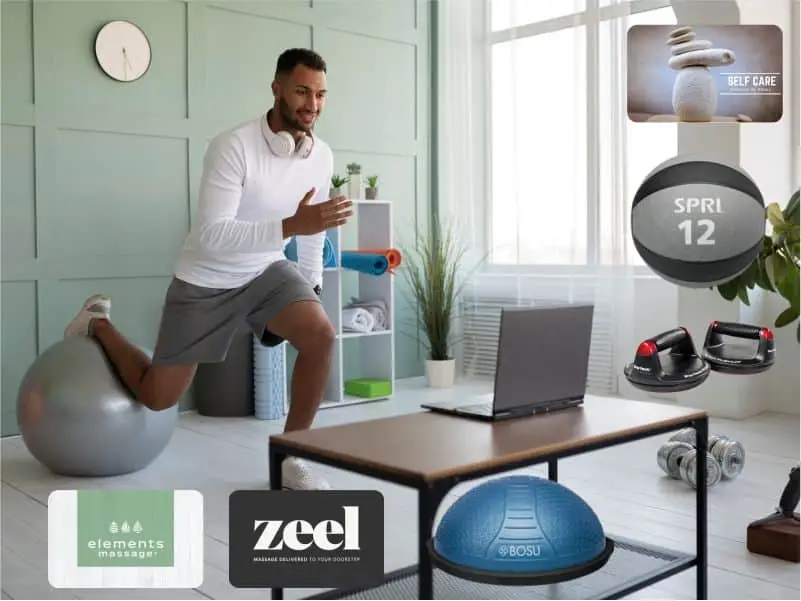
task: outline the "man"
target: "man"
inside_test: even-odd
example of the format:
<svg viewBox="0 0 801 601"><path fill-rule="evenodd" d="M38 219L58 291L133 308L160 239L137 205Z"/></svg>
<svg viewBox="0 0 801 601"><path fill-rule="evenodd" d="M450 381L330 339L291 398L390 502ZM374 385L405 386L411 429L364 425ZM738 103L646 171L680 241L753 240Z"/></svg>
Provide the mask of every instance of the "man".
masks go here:
<svg viewBox="0 0 801 601"><path fill-rule="evenodd" d="M335 332L319 300L323 277L323 250L325 230L344 224L352 214L350 202L343 198L327 199L334 164L330 147L312 132L325 103L327 65L319 55L307 49L289 49L278 58L273 88L274 104L267 114L213 138L205 155L197 217L182 247L173 279L167 291L152 361L115 329L111 321L111 300L103 293L91 296L65 330L65 336L86 335L96 338L128 388L138 401L155 412L173 407L189 387L199 363L224 361L235 330L245 324L269 347L286 340L299 352L291 379L291 405L284 431L310 429L323 396L331 366ZM331 487L302 461L291 457L283 464L283 486L292 489L326 489ZM297 241L298 265L285 261L284 246L295 235Z"/></svg>

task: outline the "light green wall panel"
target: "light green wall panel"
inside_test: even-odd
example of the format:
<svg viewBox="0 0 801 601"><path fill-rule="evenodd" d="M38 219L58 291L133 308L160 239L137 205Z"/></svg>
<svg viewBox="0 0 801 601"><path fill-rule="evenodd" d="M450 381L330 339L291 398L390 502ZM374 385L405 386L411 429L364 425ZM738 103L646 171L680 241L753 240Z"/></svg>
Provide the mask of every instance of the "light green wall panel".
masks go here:
<svg viewBox="0 0 801 601"><path fill-rule="evenodd" d="M417 72L415 59L416 47L405 43L376 39L363 34L325 30L315 32L315 45L325 58L329 67L329 96L326 106L326 114L319 127L321 137L332 139L334 144L343 149L364 149L369 152L410 154L415 151L417 106L416 102Z"/></svg>
<svg viewBox="0 0 801 601"><path fill-rule="evenodd" d="M37 105L46 106L55 112L84 113L95 111L133 118L146 116L180 120L187 114L187 36L186 7L182 2L166 1L120 2L79 1L34 3ZM149 72L138 81L122 84L102 75L98 68L93 51L94 36L103 24L111 19L128 19L140 26L150 41L153 58Z"/></svg>
<svg viewBox="0 0 801 601"><path fill-rule="evenodd" d="M328 0L212 0L204 3L209 6L224 7L230 10L234 10L251 15L265 15L271 17L300 21L310 21L312 17L310 9ZM334 0L334 4L342 4L342 0Z"/></svg>
<svg viewBox="0 0 801 601"><path fill-rule="evenodd" d="M5 111L7 107L18 107L32 104L34 92L33 73L33 54L31 41L32 23L32 12L30 2L15 1L2 3L2 28L0 32L2 36L2 91L3 121L6 122Z"/></svg>
<svg viewBox="0 0 801 601"><path fill-rule="evenodd" d="M270 86L278 53L289 46L312 46L328 61L330 97L317 132L331 145L338 170L354 160L381 177L381 195L393 201L396 236L427 224L429 207L429 9L427 0L265 0L204 2L199 0L53 2L2 1L2 363L3 435L16 432L14 413L19 378L35 356L61 337L64 327L88 295L101 291L113 296L113 322L134 342L151 348L155 342L161 309L180 245L192 221L207 141L225 129L259 114L273 103ZM141 26L152 43L153 61L149 72L139 81L123 84L107 78L98 67L93 52L94 36L105 21L127 18ZM422 354L414 338L400 333L396 338L397 375L401 377L423 374ZM411 310L398 277L396 302L399 320Z"/></svg>
<svg viewBox="0 0 801 601"><path fill-rule="evenodd" d="M204 99L214 114L214 120L222 129L253 117L272 105L273 99L271 85L275 64L275 58L287 47L309 47L311 43L311 28L307 25L286 22L266 17L251 15L222 8L210 7L205 11L206 69L206 79L207 93ZM232 88L231 81L238 83Z"/></svg>
<svg viewBox="0 0 801 601"><path fill-rule="evenodd" d="M323 0L314 0L314 7L319 19L330 24L332 29L349 29L366 30L365 33L384 34L385 30L406 31L413 31L416 27L418 9L416 0L349 0L342 2ZM422 10L426 9L424 4Z"/></svg>
<svg viewBox="0 0 801 601"><path fill-rule="evenodd" d="M0 351L2 358L2 423L0 427L3 436L17 432L16 406L18 386L28 367L37 355L37 318L36 314L37 300L36 282L3 282L0 286L0 294L2 294L2 317L0 324L2 331L0 338Z"/></svg>
<svg viewBox="0 0 801 601"><path fill-rule="evenodd" d="M2 245L0 252L2 259L2 269L15 262L32 260L36 256L35 220L34 130L30 127L23 126L3 125L0 131L1 141L1 163L0 212L2 224Z"/></svg>
<svg viewBox="0 0 801 601"><path fill-rule="evenodd" d="M102 253L111 261L115 255L177 253L189 224L187 140L183 139L95 132L60 130L53 135L44 169L48 177L41 187L39 201L43 234L40 243L42 257L68 254L79 261L81 256Z"/></svg>

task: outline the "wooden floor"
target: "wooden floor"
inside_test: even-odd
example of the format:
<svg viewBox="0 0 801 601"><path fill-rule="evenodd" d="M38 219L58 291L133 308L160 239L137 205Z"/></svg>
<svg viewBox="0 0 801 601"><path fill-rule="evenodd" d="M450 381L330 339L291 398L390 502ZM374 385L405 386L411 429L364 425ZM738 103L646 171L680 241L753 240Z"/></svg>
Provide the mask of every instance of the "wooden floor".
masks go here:
<svg viewBox="0 0 801 601"><path fill-rule="evenodd" d="M18 437L2 440L2 598L27 599L269 599L269 590L234 589L227 581L227 500L233 490L267 487L267 436L280 430L281 423L243 419L215 419L185 413L168 448L154 464L137 474L109 479L71 479L52 476L33 460ZM193 488L201 491L205 499L206 521L205 576L203 585L195 590L173 591L145 590L60 590L49 587L47 575L47 497L52 490L70 488L136 488L141 487ZM786 481L789 469L799 462L799 417L765 414L743 421L712 419L711 432L739 439L747 449L747 464L740 478L709 490L709 593L711 599L799 599L799 565L750 554L745 547L746 524L773 511ZM656 463L656 450L664 439L650 439L566 460L560 464L559 480L584 498L597 512L608 532L690 552L694 551L694 493L686 484L664 478ZM385 498L386 571L415 563L416 499L410 490L330 468L322 468L336 488L370 488L380 490ZM392 401L322 411L317 425L327 425L419 410L421 400L445 399L452 395L488 390L484 384L460 387L452 391L433 391L414 382L404 385ZM642 599L695 599L694 571L688 571L631 596ZM468 488L461 484L441 507L441 512ZM313 590L287 590L286 598L303 598ZM544 467L528 471L544 475Z"/></svg>

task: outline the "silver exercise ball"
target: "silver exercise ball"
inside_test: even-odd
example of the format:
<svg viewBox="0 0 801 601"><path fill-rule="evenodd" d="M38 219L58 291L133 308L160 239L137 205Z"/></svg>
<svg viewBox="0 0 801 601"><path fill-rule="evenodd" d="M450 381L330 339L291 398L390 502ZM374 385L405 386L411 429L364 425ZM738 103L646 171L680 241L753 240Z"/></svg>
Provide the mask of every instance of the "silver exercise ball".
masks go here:
<svg viewBox="0 0 801 601"><path fill-rule="evenodd" d="M19 387L17 413L22 439L33 456L56 474L75 477L99 477L121 475L141 470L152 462L163 450L171 439L178 417L178 405L163 411L153 411L135 401L119 379L101 346L92 338L78 336L59 341L38 357L28 369Z"/></svg>

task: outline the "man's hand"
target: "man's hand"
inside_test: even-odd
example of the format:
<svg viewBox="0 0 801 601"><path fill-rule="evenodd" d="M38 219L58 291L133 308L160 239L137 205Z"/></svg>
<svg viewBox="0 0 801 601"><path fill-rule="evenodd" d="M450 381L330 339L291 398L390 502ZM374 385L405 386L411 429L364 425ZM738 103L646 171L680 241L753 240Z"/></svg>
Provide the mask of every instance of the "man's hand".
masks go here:
<svg viewBox="0 0 801 601"><path fill-rule="evenodd" d="M309 204L315 193L315 189L313 187L302 199L295 214L283 221L283 233L285 238L297 235L311 235L319 233L336 226L344 225L353 214L351 207L353 203L342 195L321 203Z"/></svg>

